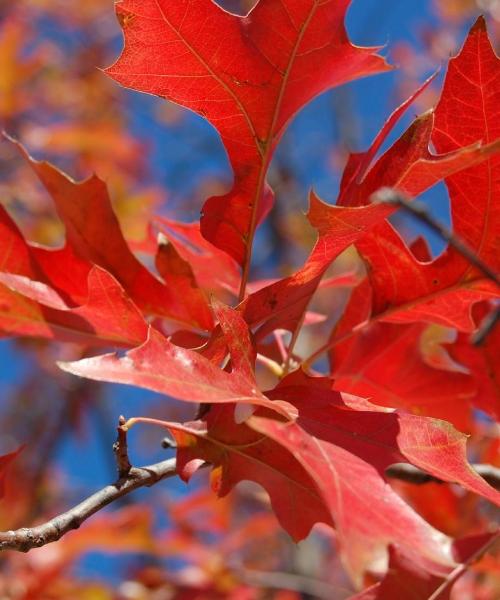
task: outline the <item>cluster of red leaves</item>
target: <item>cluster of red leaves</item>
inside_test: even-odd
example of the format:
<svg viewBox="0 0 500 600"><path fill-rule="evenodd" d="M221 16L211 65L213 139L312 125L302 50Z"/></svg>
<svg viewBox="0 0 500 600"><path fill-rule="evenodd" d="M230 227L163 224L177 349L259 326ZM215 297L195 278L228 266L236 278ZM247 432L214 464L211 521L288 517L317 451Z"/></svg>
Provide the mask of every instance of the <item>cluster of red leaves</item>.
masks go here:
<svg viewBox="0 0 500 600"><path fill-rule="evenodd" d="M201 114L217 128L235 174L230 193L206 200L200 222L189 225L159 218L154 225L162 235L141 246L159 273L155 276L132 252L114 214L106 184L95 176L79 184L49 164L34 161L20 146L18 150L51 196L66 233L65 246L55 250L28 243L4 208L0 214L0 328L4 334L77 342L88 347L132 347L125 355L108 354L59 365L66 371L92 379L136 385L189 402L211 404L203 419L183 424L161 421L176 438L179 475L187 481L204 461L212 464L212 488L223 497L241 480L257 481L268 493L279 523L296 540L304 539L318 522L335 528L344 566L358 587L367 572L383 573L391 546L389 575L360 598L401 598L401 584L413 577L420 599L432 593L458 564L471 556L490 536L454 542L416 512L388 483L384 472L393 463L408 462L444 481L454 483L492 503L500 504L500 494L476 474L466 459L466 432L473 431L472 408L479 408L494 418L499 417L498 376L493 360L499 349L498 327L478 349L467 340L498 295L498 287L451 247L433 261L422 239L409 248L388 220L395 207L372 203L373 194L387 186L413 198L443 179L449 188L454 232L493 270L499 271L500 127L500 66L481 18L472 29L460 54L451 61L437 108L419 117L382 156L378 152L399 117L422 89L395 111L368 151L349 157L336 206L327 205L312 193L307 218L319 237L304 266L292 275L247 293L254 231L273 207L273 193L265 178L276 147L293 115L313 97L340 84L389 69L375 49L352 46L343 25L349 1L261 0L246 17L235 16L206 0L124 0L116 6L125 37L123 54L107 73L122 85L166 98ZM293 346L301 327L308 324L307 308L332 261L354 244L366 268L327 342L307 360L296 356ZM271 390L262 390L256 372L257 357L281 377ZM315 359L329 350L329 372L321 376L311 370ZM283 329L293 333L282 367L277 362ZM212 298L233 295L235 309Z"/></svg>

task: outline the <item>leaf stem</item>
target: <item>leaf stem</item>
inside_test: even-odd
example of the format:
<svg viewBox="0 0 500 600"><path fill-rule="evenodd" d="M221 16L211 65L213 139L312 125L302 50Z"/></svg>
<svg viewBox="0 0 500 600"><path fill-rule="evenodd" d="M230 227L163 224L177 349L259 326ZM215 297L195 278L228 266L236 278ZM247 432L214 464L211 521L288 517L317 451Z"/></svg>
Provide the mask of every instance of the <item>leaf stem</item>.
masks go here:
<svg viewBox="0 0 500 600"><path fill-rule="evenodd" d="M270 159L272 155L275 140L279 137L274 133L276 126L291 70L304 35L319 5L319 0L315 0L305 20L301 26L290 54L280 87L271 122L268 131L268 137L265 141L265 150L262 157L258 182L252 210L251 220L246 247L246 254L243 268L242 277L239 294L239 303L245 299L246 287L248 282L253 248L253 243L257 224L258 206L261 200L265 182L265 177Z"/></svg>

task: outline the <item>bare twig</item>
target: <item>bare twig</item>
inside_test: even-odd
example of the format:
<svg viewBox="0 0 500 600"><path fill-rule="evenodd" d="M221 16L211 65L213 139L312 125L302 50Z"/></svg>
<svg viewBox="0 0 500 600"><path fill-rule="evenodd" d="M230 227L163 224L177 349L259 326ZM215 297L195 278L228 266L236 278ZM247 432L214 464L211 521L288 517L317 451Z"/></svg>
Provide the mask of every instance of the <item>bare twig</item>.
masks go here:
<svg viewBox="0 0 500 600"><path fill-rule="evenodd" d="M177 442L172 438L168 436L165 436L161 441L161 447L164 449L173 449L177 448Z"/></svg>
<svg viewBox="0 0 500 600"><path fill-rule="evenodd" d="M235 571L240 579L249 584L274 589L285 590L289 590L308 595L319 599L330 600L339 592L338 587L323 581L308 577L291 573L281 572L268 572L245 569L239 569Z"/></svg>
<svg viewBox="0 0 500 600"><path fill-rule="evenodd" d="M390 188L382 188L372 196L372 202L377 203L392 204L401 207L425 224L435 232L488 278L500 286L500 278L493 269L483 262L470 246L446 227L440 223L429 214L425 204L417 200L411 200L400 193Z"/></svg>
<svg viewBox="0 0 500 600"><path fill-rule="evenodd" d="M117 466L118 474L120 478L126 477L132 468L128 455L127 436L127 428L124 427L126 420L122 414L119 418L119 423L117 429L117 439L113 446L113 450L115 454Z"/></svg>
<svg viewBox="0 0 500 600"><path fill-rule="evenodd" d="M383 188L375 193L372 198L374 203L380 203L397 205L411 214L425 224L436 233L489 279L493 281L496 285L500 287L500 277L492 268L487 265L469 245L445 226L431 216L426 207L423 203L417 200L411 200L400 193L390 188ZM475 333L471 338L471 342L475 345L480 345L486 338L500 320L500 307L497 306L483 322Z"/></svg>
<svg viewBox="0 0 500 600"><path fill-rule="evenodd" d="M410 200L391 188L383 188L372 196L372 202L395 204L406 209L429 226L484 274L489 279L500 286L500 277L487 265L483 262L471 248L445 227L428 214L425 205L415 200ZM365 321L337 338L331 339L316 350L302 363L304 369L309 368L323 353L327 352L336 345L342 343L373 323L383 320L398 310L404 309L406 304L398 307L389 309ZM496 306L491 314L486 317L477 330L471 337L471 343L478 346L482 343L500 320L500 307Z"/></svg>
<svg viewBox="0 0 500 600"><path fill-rule="evenodd" d="M478 346L482 344L500 320L500 305L497 305L493 311L486 316L475 333L471 336L470 340L472 344Z"/></svg>
<svg viewBox="0 0 500 600"><path fill-rule="evenodd" d="M109 504L139 488L152 486L162 480L177 475L175 459L169 459L155 464L138 468L131 467L125 476L121 477L114 483L105 487L92 495L76 506L50 520L43 524L29 528L22 528L12 531L0 532L0 550L13 550L25 552L58 540L68 532L77 528L91 516Z"/></svg>
<svg viewBox="0 0 500 600"><path fill-rule="evenodd" d="M445 483L444 481L427 473L412 465L405 463L397 463L389 467L386 471L387 477L419 485L431 482L441 483ZM473 469L489 483L495 489L500 490L500 469L488 464L473 464Z"/></svg>

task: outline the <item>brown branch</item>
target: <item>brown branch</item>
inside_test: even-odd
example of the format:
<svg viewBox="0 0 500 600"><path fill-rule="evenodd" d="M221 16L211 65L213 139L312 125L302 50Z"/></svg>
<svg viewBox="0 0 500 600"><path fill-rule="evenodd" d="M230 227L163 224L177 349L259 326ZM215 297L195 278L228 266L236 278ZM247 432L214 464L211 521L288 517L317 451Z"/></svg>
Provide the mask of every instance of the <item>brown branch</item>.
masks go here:
<svg viewBox="0 0 500 600"><path fill-rule="evenodd" d="M389 467L385 472L387 477L419 485L431 482L442 483L447 483L442 480L427 473L412 465L405 463L397 463ZM495 489L500 490L500 469L487 464L472 464L473 469L491 485Z"/></svg>
<svg viewBox="0 0 500 600"><path fill-rule="evenodd" d="M326 582L309 577L292 573L280 572L267 572L241 568L235 570L236 575L244 582L251 585L272 589L296 591L295 592L323 600L330 600L335 597L339 590L338 586L334 586Z"/></svg>
<svg viewBox="0 0 500 600"><path fill-rule="evenodd" d="M500 277L490 266L485 263L467 243L438 221L432 217L423 203L417 200L411 200L402 194L391 188L382 188L372 196L372 203L392 204L400 207L425 224L436 233L489 279L500 287ZM481 345L500 320L500 306L497 307L486 317L477 330L471 337L471 343L475 345Z"/></svg>
<svg viewBox="0 0 500 600"><path fill-rule="evenodd" d="M118 474L120 478L126 477L132 468L128 455L127 434L128 429L124 427L126 420L122 414L119 418L117 430L117 439L113 446L113 450L115 454L117 466Z"/></svg>
<svg viewBox="0 0 500 600"><path fill-rule="evenodd" d="M500 278L493 269L483 262L470 246L464 241L430 215L425 204L417 200L411 200L391 188L382 188L372 196L372 202L377 203L392 204L401 207L429 227L487 277L500 286Z"/></svg>
<svg viewBox="0 0 500 600"><path fill-rule="evenodd" d="M155 464L138 468L131 467L126 475L120 478L114 483L98 491L76 506L50 520L43 524L29 528L22 528L12 531L0 532L0 550L13 550L26 552L33 548L40 547L58 540L69 531L79 528L81 524L94 514L109 504L139 488L152 486L162 480L177 475L175 459L169 459Z"/></svg>

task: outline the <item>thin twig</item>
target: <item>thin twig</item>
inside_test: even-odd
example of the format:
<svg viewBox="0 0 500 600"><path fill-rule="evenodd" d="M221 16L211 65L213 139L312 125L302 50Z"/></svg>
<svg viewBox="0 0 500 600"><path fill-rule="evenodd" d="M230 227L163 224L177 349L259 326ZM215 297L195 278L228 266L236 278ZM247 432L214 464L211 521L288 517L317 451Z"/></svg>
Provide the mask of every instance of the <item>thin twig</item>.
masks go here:
<svg viewBox="0 0 500 600"><path fill-rule="evenodd" d="M473 345L480 346L485 340L488 336L493 330L496 325L500 320L500 305L497 305L493 311L486 316L482 322L477 330L471 336L470 340Z"/></svg>
<svg viewBox="0 0 500 600"><path fill-rule="evenodd" d="M463 563L459 564L446 578L443 582L432 594L427 600L436 600L460 578L472 564L478 561L500 538L500 531L499 531L494 535L480 548Z"/></svg>
<svg viewBox="0 0 500 600"><path fill-rule="evenodd" d="M241 568L236 570L237 576L246 583L262 587L283 590L289 590L324 600L331 600L339 590L336 586L320 580L305 576L291 573L281 572L267 572Z"/></svg>
<svg viewBox="0 0 500 600"><path fill-rule="evenodd" d="M489 279L493 281L496 285L500 287L500 278L498 274L481 259L478 255L467 243L438 221L432 217L424 203L417 200L411 200L400 193L390 188L382 188L372 196L372 202L377 203L390 204L398 206L402 208L429 227L458 252L471 264L479 270ZM497 306L481 324L479 328L471 337L471 343L475 345L480 345L486 338L500 320L500 307Z"/></svg>
<svg viewBox="0 0 500 600"><path fill-rule="evenodd" d="M127 434L128 429L124 427L126 420L122 414L119 418L119 423L117 429L117 439L113 446L113 450L115 454L118 473L120 478L126 477L132 468L128 455Z"/></svg>
<svg viewBox="0 0 500 600"><path fill-rule="evenodd" d="M46 522L40 525L29 528L22 528L12 531L0 532L0 550L13 550L25 552L58 540L68 532L77 528L91 516L109 504L139 488L152 486L162 480L177 475L175 459L169 459L155 464L138 468L132 467L126 476L119 478L116 482L101 489L76 506Z"/></svg>
<svg viewBox="0 0 500 600"><path fill-rule="evenodd" d="M397 463L389 467L385 472L387 477L419 485L431 482L442 483L446 482L412 465L405 463ZM500 469L488 464L472 464L473 469L495 489L500 490Z"/></svg>
<svg viewBox="0 0 500 600"><path fill-rule="evenodd" d="M474 253L472 249L449 230L428 214L425 205L415 200L409 200L405 197L391 188L383 188L372 196L372 202L395 204L406 209L429 226L484 274L495 283L500 286L500 277ZM404 309L405 305L391 308L359 324L350 331L335 339L331 339L316 350L306 359L302 363L303 368L307 369L324 353L328 351L336 345L352 337L361 330L374 323L382 320L398 310ZM500 306L498 306L483 321L476 332L471 337L471 344L480 345L486 338L500 320Z"/></svg>
<svg viewBox="0 0 500 600"><path fill-rule="evenodd" d="M487 277L494 282L500 287L500 278L493 269L486 264L468 244L446 227L435 219L430 215L425 204L417 200L411 200L400 193L390 188L382 188L375 193L372 197L372 203L392 204L401 207L425 224L437 234Z"/></svg>

